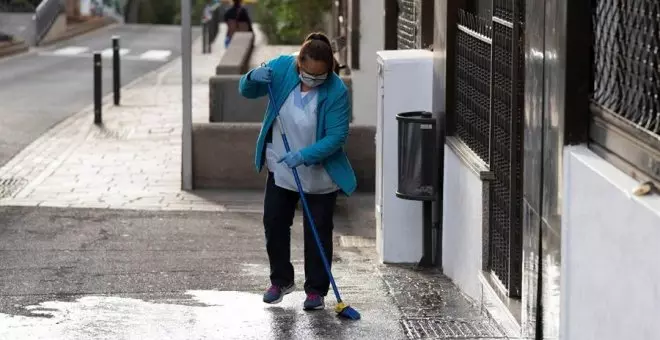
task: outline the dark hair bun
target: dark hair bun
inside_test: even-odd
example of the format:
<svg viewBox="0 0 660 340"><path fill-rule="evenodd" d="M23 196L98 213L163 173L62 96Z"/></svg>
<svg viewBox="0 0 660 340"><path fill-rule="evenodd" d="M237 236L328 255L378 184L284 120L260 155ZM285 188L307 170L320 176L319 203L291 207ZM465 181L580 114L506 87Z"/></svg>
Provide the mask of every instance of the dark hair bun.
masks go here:
<svg viewBox="0 0 660 340"><path fill-rule="evenodd" d="M320 32L315 32L309 34L305 39L298 57L300 61L307 57L317 60L322 60L328 64L329 72L333 72L339 75L339 64L333 55L334 51L332 45L328 36ZM316 43L321 42L323 43Z"/></svg>
<svg viewBox="0 0 660 340"><path fill-rule="evenodd" d="M331 43L328 37L323 33L319 32L309 34L306 38L305 41L314 40L322 41L330 46L331 46Z"/></svg>

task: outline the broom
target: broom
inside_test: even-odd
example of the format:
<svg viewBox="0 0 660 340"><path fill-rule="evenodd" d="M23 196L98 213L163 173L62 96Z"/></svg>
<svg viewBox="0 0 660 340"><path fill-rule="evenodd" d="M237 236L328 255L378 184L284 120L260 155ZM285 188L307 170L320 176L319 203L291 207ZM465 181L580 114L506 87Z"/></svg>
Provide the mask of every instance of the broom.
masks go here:
<svg viewBox="0 0 660 340"><path fill-rule="evenodd" d="M296 168L291 168L297 187L303 207L305 213L309 222L309 226L312 232L326 272L330 280L337 303L335 310L338 316L353 320L359 320L361 316L359 312L343 302L333 276L320 239L314 220L305 197L299 176ZM281 128L281 135L287 154L291 151L283 126L280 121L279 110L275 105L271 84L268 84L268 89L270 102L274 110L278 110L276 118Z"/></svg>

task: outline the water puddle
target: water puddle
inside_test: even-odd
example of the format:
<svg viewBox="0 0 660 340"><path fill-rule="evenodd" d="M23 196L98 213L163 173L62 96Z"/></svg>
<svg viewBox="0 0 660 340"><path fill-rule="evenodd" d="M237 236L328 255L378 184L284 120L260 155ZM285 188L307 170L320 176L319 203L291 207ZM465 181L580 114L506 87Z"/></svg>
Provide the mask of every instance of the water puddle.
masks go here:
<svg viewBox="0 0 660 340"><path fill-rule="evenodd" d="M325 311L310 313L302 311L301 304L304 298L304 292L295 292L287 296L283 302L277 305L265 305L261 300L261 294L221 291L187 291L190 301L145 301L131 298L98 296L86 296L73 301L50 301L26 307L34 316L23 316L0 314L0 339L32 340L119 339L274 339L315 338L323 333L341 336L335 327L343 323L335 317L330 305Z"/></svg>

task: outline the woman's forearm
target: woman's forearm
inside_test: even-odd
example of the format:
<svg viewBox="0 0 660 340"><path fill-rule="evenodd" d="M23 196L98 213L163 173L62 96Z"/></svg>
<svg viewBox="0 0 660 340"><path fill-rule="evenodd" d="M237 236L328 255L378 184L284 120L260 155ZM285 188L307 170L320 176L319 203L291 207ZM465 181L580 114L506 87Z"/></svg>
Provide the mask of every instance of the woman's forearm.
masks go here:
<svg viewBox="0 0 660 340"><path fill-rule="evenodd" d="M252 69L247 73L241 76L239 83L239 93L244 97L252 99L256 98L261 97L267 94L267 85L251 80L250 76L254 69Z"/></svg>
<svg viewBox="0 0 660 340"><path fill-rule="evenodd" d="M306 165L318 164L342 148L348 136L349 130L349 120L350 104L343 102L328 112L327 117L332 121L332 125L327 126L325 132L325 136L313 144L300 150Z"/></svg>
<svg viewBox="0 0 660 340"><path fill-rule="evenodd" d="M339 150L344 145L346 138L338 135L333 135L331 136L327 136L319 140L315 143L307 147L300 150L305 165L312 165L319 164Z"/></svg>

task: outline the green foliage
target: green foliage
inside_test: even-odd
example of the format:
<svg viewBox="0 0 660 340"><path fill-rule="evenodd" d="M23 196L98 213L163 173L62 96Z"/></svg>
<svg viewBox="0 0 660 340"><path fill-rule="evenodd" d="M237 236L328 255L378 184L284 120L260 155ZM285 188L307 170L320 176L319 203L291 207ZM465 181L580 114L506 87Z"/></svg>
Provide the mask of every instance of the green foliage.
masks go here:
<svg viewBox="0 0 660 340"><path fill-rule="evenodd" d="M34 11L39 4L40 0L11 0L7 3L5 0L4 3L0 3L0 9L5 7L11 11L22 12L29 12Z"/></svg>
<svg viewBox="0 0 660 340"><path fill-rule="evenodd" d="M332 0L259 0L256 4L256 21L260 24L262 29L266 35L270 44L288 44L293 45L300 44L307 34L314 31L322 31L324 28L323 15L331 9L332 4Z"/></svg>

